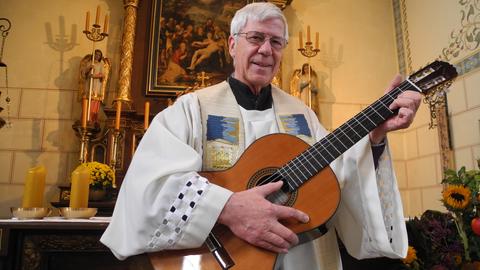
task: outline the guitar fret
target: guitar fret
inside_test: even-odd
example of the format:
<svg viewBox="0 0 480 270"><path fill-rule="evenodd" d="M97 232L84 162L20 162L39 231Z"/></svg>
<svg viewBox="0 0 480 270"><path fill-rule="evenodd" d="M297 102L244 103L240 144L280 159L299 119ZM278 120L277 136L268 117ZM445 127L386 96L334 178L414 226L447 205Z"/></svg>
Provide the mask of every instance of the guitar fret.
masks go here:
<svg viewBox="0 0 480 270"><path fill-rule="evenodd" d="M369 130L363 125L361 124L363 123L361 123L355 118L352 119L355 120L365 131L369 132Z"/></svg>
<svg viewBox="0 0 480 270"><path fill-rule="evenodd" d="M364 117L369 120L375 127L376 125L376 123L371 120L368 116L369 115L367 115L362 111L361 113L366 116Z"/></svg>
<svg viewBox="0 0 480 270"><path fill-rule="evenodd" d="M351 121L347 121L346 124L350 129L352 131L358 136L358 139L362 138L364 136L361 136L361 135L357 133L355 129L351 127L349 123Z"/></svg>
<svg viewBox="0 0 480 270"><path fill-rule="evenodd" d="M350 139L350 136L347 136L349 135L345 133L342 128L339 128L339 132L342 132L348 140L351 140L350 141L353 145L355 142Z"/></svg>
<svg viewBox="0 0 480 270"><path fill-rule="evenodd" d="M373 105L371 108L376 114L380 116L382 120L386 120L385 119L380 113L378 113L375 109Z"/></svg>
<svg viewBox="0 0 480 270"><path fill-rule="evenodd" d="M323 166L316 158L314 154L313 152L312 154L310 150L313 149L314 152L316 150L315 147L312 147L306 150L306 151L310 156L317 164L318 167ZM306 159L313 168L315 168L315 165L310 162L310 159ZM319 165L321 166L318 166Z"/></svg>
<svg viewBox="0 0 480 270"><path fill-rule="evenodd" d="M319 154L321 158L325 161L326 164L330 164L329 163L322 154L321 151L320 152L318 148L317 150L318 145L321 145L317 142L314 146L313 148L314 148L317 153L318 154ZM324 166L323 164L322 166Z"/></svg>

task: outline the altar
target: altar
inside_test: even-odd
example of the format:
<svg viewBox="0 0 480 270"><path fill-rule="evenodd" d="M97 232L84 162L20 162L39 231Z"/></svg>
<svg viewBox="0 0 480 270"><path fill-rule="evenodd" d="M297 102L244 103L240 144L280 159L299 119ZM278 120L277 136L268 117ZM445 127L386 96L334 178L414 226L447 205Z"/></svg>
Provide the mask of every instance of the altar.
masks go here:
<svg viewBox="0 0 480 270"><path fill-rule="evenodd" d="M98 241L109 222L109 218L103 217L88 219L64 219L60 217L53 217L40 220L27 220L5 219L0 220L0 270L13 269L41 270L46 269L52 270L61 269L77 270L91 269L114 270L143 269L148 270L153 269L146 255L133 256L123 261L116 259L109 249Z"/></svg>

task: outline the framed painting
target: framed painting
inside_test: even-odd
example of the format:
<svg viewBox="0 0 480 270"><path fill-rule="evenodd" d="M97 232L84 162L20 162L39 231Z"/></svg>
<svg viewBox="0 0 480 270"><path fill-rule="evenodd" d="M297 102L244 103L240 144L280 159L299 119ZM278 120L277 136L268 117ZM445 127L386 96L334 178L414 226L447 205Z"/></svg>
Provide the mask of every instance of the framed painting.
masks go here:
<svg viewBox="0 0 480 270"><path fill-rule="evenodd" d="M226 79L233 70L232 59L229 54L228 47L228 40L230 28L230 22L236 11L248 3L248 0L152 0L152 13L150 29L150 40L148 57L146 96L156 96L173 97L200 85L214 84Z"/></svg>

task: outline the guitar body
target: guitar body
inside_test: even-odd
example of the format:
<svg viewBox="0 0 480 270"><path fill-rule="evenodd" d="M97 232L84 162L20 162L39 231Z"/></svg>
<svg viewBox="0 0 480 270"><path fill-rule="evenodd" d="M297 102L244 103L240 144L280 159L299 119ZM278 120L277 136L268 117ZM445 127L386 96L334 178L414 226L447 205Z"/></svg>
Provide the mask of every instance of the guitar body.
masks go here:
<svg viewBox="0 0 480 270"><path fill-rule="evenodd" d="M258 185L260 181L287 163L309 147L305 142L293 136L286 134L272 134L261 138L248 147L234 166L229 169L222 171L199 173L210 181L234 192L239 192ZM309 222L305 224L290 220L281 220L285 225L297 234L307 233L326 223L334 215L340 200L340 188L333 171L327 166L299 188L297 192L290 195L287 204L308 214L310 218ZM234 269L245 269L268 270L273 269L277 254L251 245L235 236L229 229L219 224L213 231L235 263ZM201 248L195 249L172 251L162 251L148 254L154 268L158 270L195 269L221 269L218 263L206 247L202 246Z"/></svg>

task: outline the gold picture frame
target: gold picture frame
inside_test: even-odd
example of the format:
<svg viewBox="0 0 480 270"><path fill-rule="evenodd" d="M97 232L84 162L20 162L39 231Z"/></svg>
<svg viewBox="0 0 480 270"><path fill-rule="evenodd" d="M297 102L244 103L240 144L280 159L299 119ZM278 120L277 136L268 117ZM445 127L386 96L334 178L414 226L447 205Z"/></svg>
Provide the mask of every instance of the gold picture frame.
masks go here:
<svg viewBox="0 0 480 270"><path fill-rule="evenodd" d="M205 72L209 79L209 83L213 84L225 80L233 70L232 60L228 51L228 39L230 28L230 21L237 10L247 4L248 0L213 1L203 0L153 0L151 10L150 38L146 84L146 96L154 96L173 97L194 86L198 79L198 75Z"/></svg>

